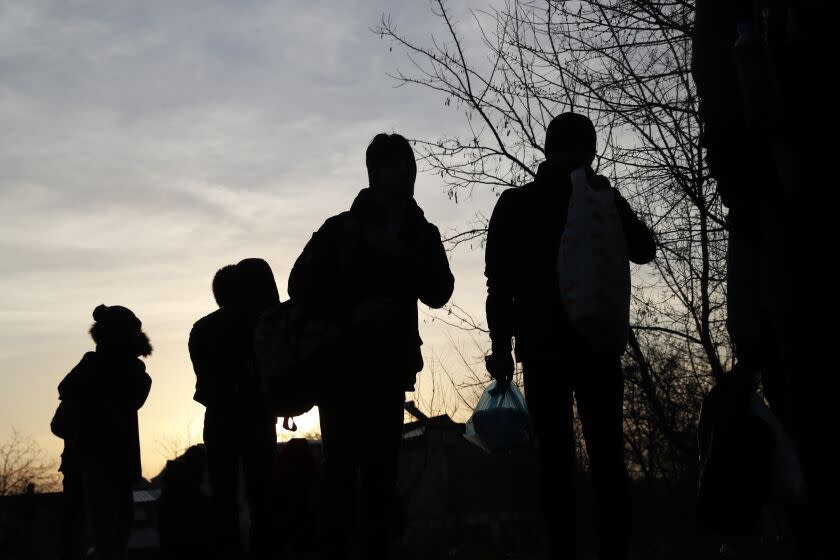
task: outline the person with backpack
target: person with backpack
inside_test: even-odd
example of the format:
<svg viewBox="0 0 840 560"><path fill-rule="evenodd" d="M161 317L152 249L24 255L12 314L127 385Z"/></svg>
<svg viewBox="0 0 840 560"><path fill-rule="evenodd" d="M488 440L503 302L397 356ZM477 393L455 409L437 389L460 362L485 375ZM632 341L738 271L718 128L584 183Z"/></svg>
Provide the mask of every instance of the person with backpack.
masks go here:
<svg viewBox="0 0 840 560"><path fill-rule="evenodd" d="M213 532L217 553L235 555L241 552L238 494L239 466L241 459L250 513L250 550L258 556L268 557L270 549L271 509L270 502L271 472L276 452L276 417L272 416L265 405L254 363L253 340L259 317L265 309L280 301L272 270L264 260L251 258L224 267L217 272L213 281L213 293L219 308L195 323L190 334L189 351L196 377L195 400L205 406L204 437L212 496L211 501Z"/></svg>
<svg viewBox="0 0 840 560"><path fill-rule="evenodd" d="M304 303L311 313L317 314L340 326L343 342L335 353L333 376L323 380L318 401L326 465L326 518L330 558L347 558L353 545L351 534L359 534L362 557L372 559L389 558L399 449L402 435L404 393L413 389L417 373L423 368L418 327L417 300L435 309L444 306L453 292L454 281L438 229L427 220L414 198L416 166L413 150L405 138L397 134L377 134L370 143L365 154L370 187L361 190L348 211L329 218L307 244L291 271L288 289L291 299Z"/></svg>
<svg viewBox="0 0 840 560"><path fill-rule="evenodd" d="M627 558L630 532L630 500L622 430L623 378L620 357L624 351L596 349L591 340L573 326L564 305L558 275L558 256L565 231L575 169L595 193L612 192L626 246L626 259L639 264L651 262L655 256L655 237L606 178L595 174L591 167L596 155L596 133L592 122L584 115L567 112L554 118L547 129L545 145L546 161L540 164L534 182L502 192L490 219L485 252L487 287L486 313L493 350L486 360L488 372L500 385L510 384L514 373L514 359L511 354L514 338L516 360L522 363L526 397L538 443L542 474L544 512L554 558L574 557L576 544L575 499L576 470L573 399L581 419L599 511L600 559L607 560Z"/></svg>
<svg viewBox="0 0 840 560"><path fill-rule="evenodd" d="M58 390L64 409L53 421L53 431L72 441L72 447L81 474L85 505L96 558L112 560L125 557L133 518L132 486L142 479L137 412L144 404L151 386L151 380L140 357L150 356L152 348L139 320L131 310L121 306L98 305L93 312L94 324L89 331L97 349L85 354L82 359L60 382Z"/></svg>

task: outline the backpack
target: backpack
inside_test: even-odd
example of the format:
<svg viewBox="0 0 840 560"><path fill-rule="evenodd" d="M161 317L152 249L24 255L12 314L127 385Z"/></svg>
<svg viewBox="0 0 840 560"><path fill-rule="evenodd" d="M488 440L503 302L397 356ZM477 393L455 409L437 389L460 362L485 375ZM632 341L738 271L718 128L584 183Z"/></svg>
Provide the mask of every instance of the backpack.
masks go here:
<svg viewBox="0 0 840 560"><path fill-rule="evenodd" d="M330 384L331 373L338 369L337 358L340 354L344 336L343 330L338 324L315 313L303 301L287 300L267 309L260 318L255 332L254 343L257 371L269 411L276 416L284 418L283 428L292 431L297 431L292 418L304 414L316 405L319 397ZM361 239L361 226L355 218L347 216L344 225L344 242L339 256L343 265L350 260Z"/></svg>
<svg viewBox="0 0 840 560"><path fill-rule="evenodd" d="M52 419L50 425L51 432L62 440L72 440L76 438L78 434L78 421L76 409L71 400L64 400L60 401Z"/></svg>
<svg viewBox="0 0 840 560"><path fill-rule="evenodd" d="M582 335L594 352L619 355L624 352L629 334L630 276L625 234L615 201L615 195L612 188L595 190L590 186L584 169L580 168L571 173L572 189L565 228L560 241L557 262L558 280L562 304L573 328Z"/></svg>
<svg viewBox="0 0 840 560"><path fill-rule="evenodd" d="M326 382L334 352L340 341L340 331L336 325L314 316L303 303L288 299L268 309L262 316L256 329L254 342L258 374L269 409L273 415L284 418L284 428L295 432L296 427L290 419L309 411L316 403L317 397Z"/></svg>

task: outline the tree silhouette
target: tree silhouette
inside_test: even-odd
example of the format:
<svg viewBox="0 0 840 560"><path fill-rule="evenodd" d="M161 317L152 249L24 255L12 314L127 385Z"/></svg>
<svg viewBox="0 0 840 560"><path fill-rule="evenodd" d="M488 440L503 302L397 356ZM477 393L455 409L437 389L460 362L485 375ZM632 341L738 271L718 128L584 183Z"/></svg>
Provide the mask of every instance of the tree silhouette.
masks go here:
<svg viewBox="0 0 840 560"><path fill-rule="evenodd" d="M10 438L0 445L0 496L25 493L29 484L34 484L36 490L46 492L59 490L59 483L58 464L56 460L48 458L46 454L32 437L23 435L13 428Z"/></svg>

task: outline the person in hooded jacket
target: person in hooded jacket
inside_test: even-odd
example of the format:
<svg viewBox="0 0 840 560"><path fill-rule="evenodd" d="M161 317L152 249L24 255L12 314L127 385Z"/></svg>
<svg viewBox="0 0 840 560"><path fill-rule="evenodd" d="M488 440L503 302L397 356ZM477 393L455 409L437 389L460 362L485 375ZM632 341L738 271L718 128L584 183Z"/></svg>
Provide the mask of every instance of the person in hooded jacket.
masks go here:
<svg viewBox="0 0 840 560"><path fill-rule="evenodd" d="M304 302L309 309L342 326L345 333L344 351L334 378L328 384L318 405L326 464L326 519L330 558L347 558L354 546L351 534L358 534L363 558L388 558L394 528L390 524L396 506L394 497L403 419L404 393L412 389L423 363L418 325L417 300L433 308L443 307L453 293L454 281L438 229L428 221L414 199L416 165L413 150L405 138L397 134L376 134L366 151L369 187L361 190L348 211L329 218L307 244L290 273L288 291L291 298Z"/></svg>
<svg viewBox="0 0 840 560"><path fill-rule="evenodd" d="M222 556L236 555L241 552L238 494L239 465L241 460L250 515L250 549L255 556L267 557L270 551L271 509L269 501L271 493L271 474L276 452L276 418L269 413L264 402L254 362L253 337L260 316L266 308L280 301L272 270L264 259L251 258L218 270L213 281L213 294L220 308L195 322L190 334L189 351L196 377L195 400L205 406L204 432L209 478L212 494L211 503L214 545L217 552Z"/></svg>
<svg viewBox="0 0 840 560"><path fill-rule="evenodd" d="M152 348L139 320L131 310L121 306L98 305L93 312L94 323L90 330L97 349L85 354L80 362L63 378L58 387L60 400L72 402L74 443L80 466L84 490L84 499L96 558L109 560L125 557L133 516L132 486L142 479L137 411L143 406L150 391L151 380L140 357L150 356Z"/></svg>
<svg viewBox="0 0 840 560"><path fill-rule="evenodd" d="M547 130L545 145L546 161L539 165L534 182L502 192L491 216L485 251L487 286L486 313L493 350L486 360L488 372L503 386L511 382L515 370L511 342L515 339L516 360L522 362L526 397L538 443L542 470L543 504L554 558L575 557L575 441L572 406L575 400L582 424L599 511L600 525L600 557L604 560L627 558L630 529L630 506L622 430L623 376L619 355L596 354L569 323L562 305L557 273L557 256L566 221L572 186L570 172L583 166L593 189L612 189L625 234L629 260L639 264L651 262L655 255L655 237L606 178L595 174L591 167L596 155L596 132L591 121L582 114L566 113L553 118Z"/></svg>

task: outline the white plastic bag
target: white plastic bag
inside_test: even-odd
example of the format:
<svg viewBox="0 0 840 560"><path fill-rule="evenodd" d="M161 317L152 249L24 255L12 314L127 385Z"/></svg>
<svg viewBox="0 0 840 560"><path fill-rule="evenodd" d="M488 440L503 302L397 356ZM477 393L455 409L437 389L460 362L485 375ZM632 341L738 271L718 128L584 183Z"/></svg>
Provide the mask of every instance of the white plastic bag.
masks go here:
<svg viewBox="0 0 840 560"><path fill-rule="evenodd" d="M612 189L595 190L590 186L584 168L578 168L571 173L572 188L565 229L561 238L557 261L557 270L561 299L570 322L589 344L592 350L599 353L621 354L626 346L629 334L630 275L625 236Z"/></svg>
<svg viewBox="0 0 840 560"><path fill-rule="evenodd" d="M465 437L470 441L489 452L515 449L529 446L531 441L530 426L530 420L524 396L515 385L510 384L505 391L497 391L497 384L494 380L487 387L475 408L473 414L467 423Z"/></svg>

